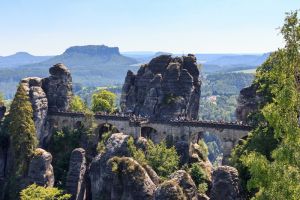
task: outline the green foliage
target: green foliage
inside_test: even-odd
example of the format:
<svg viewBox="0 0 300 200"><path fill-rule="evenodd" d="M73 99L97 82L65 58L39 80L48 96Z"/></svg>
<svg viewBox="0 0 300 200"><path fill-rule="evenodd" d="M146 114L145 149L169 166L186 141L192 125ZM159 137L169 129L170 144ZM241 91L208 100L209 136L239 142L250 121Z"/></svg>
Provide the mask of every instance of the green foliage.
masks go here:
<svg viewBox="0 0 300 200"><path fill-rule="evenodd" d="M101 139L100 137L100 141L98 143L97 148L97 152L100 153L104 153L105 151L105 145L107 141L111 135L112 134L109 130L108 132L103 133Z"/></svg>
<svg viewBox="0 0 300 200"><path fill-rule="evenodd" d="M202 183L203 183L208 180L208 175L203 167L198 163L192 163L190 169L189 167L188 171L194 181L196 185L198 185Z"/></svg>
<svg viewBox="0 0 300 200"><path fill-rule="evenodd" d="M169 148L167 147L165 142L163 141L158 144L154 144L151 140L148 140L147 148L145 153L140 149L139 149L135 146L134 141L132 137L130 137L127 143L129 151L131 155L139 164L143 165L147 165L147 164L151 166L157 174L163 178L167 178L170 174L177 170L179 165L179 157L174 146L173 146Z"/></svg>
<svg viewBox="0 0 300 200"><path fill-rule="evenodd" d="M131 155L139 164L143 165L147 164L147 162L144 152L140 149L139 149L135 146L133 137L130 137L127 143L129 151Z"/></svg>
<svg viewBox="0 0 300 200"><path fill-rule="evenodd" d="M174 95L175 94L169 93L171 94L167 94L165 95L163 100L164 104L168 105L171 104L172 104L176 102L176 99L177 101L179 97Z"/></svg>
<svg viewBox="0 0 300 200"><path fill-rule="evenodd" d="M52 164L54 169L55 179L55 184L60 188L64 188L66 181L67 172L69 167L69 162L72 151L76 148L80 147L80 143L79 142L81 137L83 133L83 129L76 129L72 131L66 128L61 131L57 131L53 134L49 144L49 152L52 154L53 158Z"/></svg>
<svg viewBox="0 0 300 200"><path fill-rule="evenodd" d="M5 98L3 93L1 91L0 94L0 106L3 106L5 103Z"/></svg>
<svg viewBox="0 0 300 200"><path fill-rule="evenodd" d="M208 152L209 154L208 149L208 148L206 144L203 139L200 139L198 142L199 148L197 150L199 155L203 161L206 161L208 158Z"/></svg>
<svg viewBox="0 0 300 200"><path fill-rule="evenodd" d="M203 194L205 194L208 189L208 187L207 183L202 183L198 185L198 193Z"/></svg>
<svg viewBox="0 0 300 200"><path fill-rule="evenodd" d="M70 111L77 112L86 112L88 108L87 107L87 106L80 97L75 95L75 96L72 97L70 104Z"/></svg>
<svg viewBox="0 0 300 200"><path fill-rule="evenodd" d="M95 112L108 112L110 113L114 111L115 109L116 99L116 95L113 93L107 90L105 90L103 89L98 92L94 94L93 93L92 100L92 110Z"/></svg>
<svg viewBox="0 0 300 200"><path fill-rule="evenodd" d="M23 200L67 200L71 198L71 195L69 194L64 194L64 192L63 191L56 188L38 186L35 184L33 184L21 191L20 195L20 199Z"/></svg>
<svg viewBox="0 0 300 200"><path fill-rule="evenodd" d="M170 148L167 148L166 143L163 141L156 145L150 140L149 139L147 148L146 157L148 164L156 171L158 175L165 178L173 172L178 169L179 163L179 157L174 146Z"/></svg>
<svg viewBox="0 0 300 200"><path fill-rule="evenodd" d="M31 104L25 90L21 84L18 88L17 92L11 106L9 117L9 121L8 128L11 140L11 142L14 152L14 170L17 176L21 176L26 175L30 159L33 154L37 144L36 132L33 119L33 112Z"/></svg>
<svg viewBox="0 0 300 200"><path fill-rule="evenodd" d="M264 101L260 106L260 111L254 116L256 127L251 136L246 142L235 150L233 160L244 167L250 176L247 185L248 189L256 192L253 199L300 199L300 161L299 157L300 147L300 130L298 122L298 117L300 102L299 93L300 39L300 23L296 12L292 12L286 18L285 23L281 30L286 42L285 47L272 54L259 70L255 83L259 85L259 92L264 96ZM263 147L258 147L261 143Z"/></svg>

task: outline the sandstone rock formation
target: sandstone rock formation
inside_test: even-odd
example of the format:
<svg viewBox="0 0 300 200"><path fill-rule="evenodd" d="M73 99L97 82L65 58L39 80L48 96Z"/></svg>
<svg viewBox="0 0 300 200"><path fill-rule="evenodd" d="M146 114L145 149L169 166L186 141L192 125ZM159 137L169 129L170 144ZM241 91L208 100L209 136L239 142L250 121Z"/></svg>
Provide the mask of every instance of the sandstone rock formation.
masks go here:
<svg viewBox="0 0 300 200"><path fill-rule="evenodd" d="M29 167L28 176L29 182L30 184L34 183L41 186L49 187L53 187L54 183L54 176L53 169L51 164L52 160L52 155L48 152L40 148L39 148L35 150L35 154L30 163Z"/></svg>
<svg viewBox="0 0 300 200"><path fill-rule="evenodd" d="M144 168L138 163L134 159L127 157L114 157L108 161L112 164L113 171L116 175L113 181L114 185L113 186L111 195L111 199L117 199L138 200L142 199L145 200L152 200L153 194L156 188L156 186L153 182Z"/></svg>
<svg viewBox="0 0 300 200"><path fill-rule="evenodd" d="M51 76L46 78L32 77L25 78L20 81L22 85L28 93L33 110L33 119L35 124L37 139L38 137L41 146L43 146L44 140L51 133L46 126L47 117L48 111L66 111L69 107L70 100L72 95L72 80L71 75L68 69L62 64L57 64L49 69Z"/></svg>
<svg viewBox="0 0 300 200"><path fill-rule="evenodd" d="M35 125L37 138L41 141L43 137L43 130L47 115L48 109L48 101L45 93L43 89L42 88L42 79L37 77L30 77L22 80L21 83L25 89L28 93L32 106L33 112L33 118Z"/></svg>
<svg viewBox="0 0 300 200"><path fill-rule="evenodd" d="M66 111L69 109L69 105L72 95L72 78L69 70L62 63L58 63L49 69L50 75L50 77L46 78L43 79L43 88L45 92L47 95L48 103L48 107L49 111Z"/></svg>
<svg viewBox="0 0 300 200"><path fill-rule="evenodd" d="M92 199L127 199L131 200L148 199L152 199L157 185L160 183L160 179L154 170L149 166L142 166L132 158L128 157L130 155L127 143L129 136L122 133L116 133L111 135L106 144L105 152L95 157L91 164L89 172L91 183L91 187Z"/></svg>
<svg viewBox="0 0 300 200"><path fill-rule="evenodd" d="M201 81L199 79L199 71L196 62L196 57L190 54L186 56L172 58L170 55L162 55L151 60L148 64L141 66L136 75L132 71L128 71L122 90L120 105L123 112L132 113L139 115L152 117L156 119L173 119L179 116L184 116L190 119L197 119L198 115L200 94Z"/></svg>
<svg viewBox="0 0 300 200"><path fill-rule="evenodd" d="M212 185L211 194L210 196L211 200L241 200L243 199L241 195L241 187L239 181L239 177L238 172L235 168L228 166L220 166L213 172L212 181Z"/></svg>
<svg viewBox="0 0 300 200"><path fill-rule="evenodd" d="M4 116L6 111L6 107L4 105L0 105L0 119L1 121Z"/></svg>
<svg viewBox="0 0 300 200"><path fill-rule="evenodd" d="M86 171L86 165L85 150L81 148L73 149L70 160L68 173L66 183L66 189L68 193L72 195L71 198L73 200L81 200L85 199L85 180L84 182Z"/></svg>
<svg viewBox="0 0 300 200"><path fill-rule="evenodd" d="M102 198L103 199L111 199L111 194L113 187L114 174L112 171L111 166L107 165L107 161L115 156L129 156L129 152L127 148L127 142L130 136L120 133L116 133L111 136L108 140L106 146L105 153L97 155L93 160L90 167L89 174L91 182L91 191L93 200Z"/></svg>
<svg viewBox="0 0 300 200"><path fill-rule="evenodd" d="M158 186L154 194L154 200L186 200L186 198L184 194L183 189L179 186L177 182L173 180L167 180Z"/></svg>
<svg viewBox="0 0 300 200"><path fill-rule="evenodd" d="M256 93L258 88L256 84L252 84L251 86L244 88L241 90L238 98L237 101L238 104L236 110L236 116L239 121L247 122L249 121L247 118L249 115L250 114L258 110L258 106L260 101L261 101L261 97Z"/></svg>
<svg viewBox="0 0 300 200"><path fill-rule="evenodd" d="M183 190L183 192L187 200L197 200L198 195L197 192L197 188L193 180L189 174L185 171L183 170L179 170L170 175L170 179L176 182Z"/></svg>

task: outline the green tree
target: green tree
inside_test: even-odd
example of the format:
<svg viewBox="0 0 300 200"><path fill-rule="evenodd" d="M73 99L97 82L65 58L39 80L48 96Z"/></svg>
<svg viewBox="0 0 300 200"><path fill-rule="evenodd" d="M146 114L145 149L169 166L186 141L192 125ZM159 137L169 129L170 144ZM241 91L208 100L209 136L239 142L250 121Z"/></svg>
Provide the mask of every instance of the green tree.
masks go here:
<svg viewBox="0 0 300 200"><path fill-rule="evenodd" d="M110 113L114 111L115 109L116 95L113 93L107 90L100 90L100 91L94 94L93 93L92 100L92 111L97 112L108 112Z"/></svg>
<svg viewBox="0 0 300 200"><path fill-rule="evenodd" d="M299 157L300 147L300 130L298 121L300 101L299 94L300 38L300 23L296 12L292 12L285 18L285 23L281 30L286 42L285 47L272 54L263 67L259 69L257 81L259 84L259 90L264 92L265 101L256 117L257 128L253 132L248 141L241 147L236 150L240 155L240 161L248 170L250 177L247 186L249 190L255 191L254 199L300 199L300 161ZM269 137L270 141L273 141L273 145L268 149L258 147L249 149L249 144L252 144L253 139L265 145L268 141L257 140L259 135L261 139Z"/></svg>
<svg viewBox="0 0 300 200"><path fill-rule="evenodd" d="M172 148L167 148L166 143L163 141L156 145L150 140L149 139L147 148L146 157L148 164L156 171L158 175L164 178L166 178L172 173L176 170L178 169L179 163L179 157L174 146L170 147Z"/></svg>
<svg viewBox="0 0 300 200"><path fill-rule="evenodd" d="M60 188L64 188L66 181L67 174L69 167L69 162L72 151L76 148L80 148L80 140L83 133L81 128L73 130L73 131L66 128L65 127L62 131L58 131L54 132L51 138L49 145L49 151L52 155L53 156L53 160L52 164L54 169L55 178L55 182L56 186Z"/></svg>
<svg viewBox="0 0 300 200"><path fill-rule="evenodd" d="M87 107L83 100L78 96L76 96L76 95L72 97L70 104L70 110L76 112L86 112L88 108Z"/></svg>
<svg viewBox="0 0 300 200"><path fill-rule="evenodd" d="M20 192L20 199L23 200L67 200L71 198L71 195L69 194L64 194L64 192L63 191L56 188L37 186L36 184L32 184Z"/></svg>
<svg viewBox="0 0 300 200"><path fill-rule="evenodd" d="M8 128L11 140L12 148L14 152L14 169L17 176L22 176L26 174L30 159L33 154L36 147L37 147L37 143L36 132L33 119L33 112L31 104L24 88L22 85L19 85L18 89L15 95L13 102L12 101L9 117L9 123Z"/></svg>

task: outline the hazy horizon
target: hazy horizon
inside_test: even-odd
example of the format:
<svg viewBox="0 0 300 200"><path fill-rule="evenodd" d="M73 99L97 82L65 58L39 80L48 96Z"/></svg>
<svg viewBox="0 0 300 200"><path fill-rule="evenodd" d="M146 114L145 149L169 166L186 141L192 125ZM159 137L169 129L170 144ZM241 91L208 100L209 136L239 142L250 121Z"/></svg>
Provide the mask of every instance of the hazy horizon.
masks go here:
<svg viewBox="0 0 300 200"><path fill-rule="evenodd" d="M80 0L65 1L53 0L15 0L0 2L0 24L1 28L0 47L0 56L12 55L17 52L28 52L34 55L57 55L63 53L66 48L76 45L101 44L119 47L121 52L138 51L169 52L181 54L194 53L214 53L253 54L270 52L282 47L282 38L279 33L278 27L282 26L285 13L296 9L300 3L292 0L256 0L250 1L230 0L222 1L214 0L210 1L200 0L166 0L162 1L132 0L125 1L117 0L106 1L102 0L97 1L89 0L84 1Z"/></svg>

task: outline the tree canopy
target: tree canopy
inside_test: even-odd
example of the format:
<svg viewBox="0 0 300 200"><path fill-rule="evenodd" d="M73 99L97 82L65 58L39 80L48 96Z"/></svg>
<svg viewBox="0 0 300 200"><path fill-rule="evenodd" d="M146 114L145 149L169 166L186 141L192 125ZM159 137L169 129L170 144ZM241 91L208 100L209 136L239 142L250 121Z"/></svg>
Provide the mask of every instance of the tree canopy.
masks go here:
<svg viewBox="0 0 300 200"><path fill-rule="evenodd" d="M92 111L97 112L108 112L110 113L114 111L115 109L116 99L116 95L113 93L107 90L100 90L100 91L93 94L92 97Z"/></svg>
<svg viewBox="0 0 300 200"><path fill-rule="evenodd" d="M273 53L269 58L258 70L255 82L259 87L258 92L263 96L264 100L260 106L260 110L253 116L257 127L252 132L249 138L244 144L237 147L233 155L233 159L245 175L248 190L252 192L253 199L300 199L300 153L300 131L298 118L300 102L299 93L300 41L300 24L297 12L292 12L287 15L281 31L286 42L285 47Z"/></svg>
<svg viewBox="0 0 300 200"><path fill-rule="evenodd" d="M14 164L17 175L22 175L27 172L27 168L30 161L31 156L33 155L34 151L37 146L36 132L33 119L33 112L31 104L24 88L21 84L19 86L11 106L9 117L9 123L8 128L14 153Z"/></svg>
<svg viewBox="0 0 300 200"><path fill-rule="evenodd" d="M37 186L36 184L33 184L21 191L20 195L20 199L23 200L67 200L71 198L71 195L69 194L64 194L63 191L56 188L48 187Z"/></svg>

